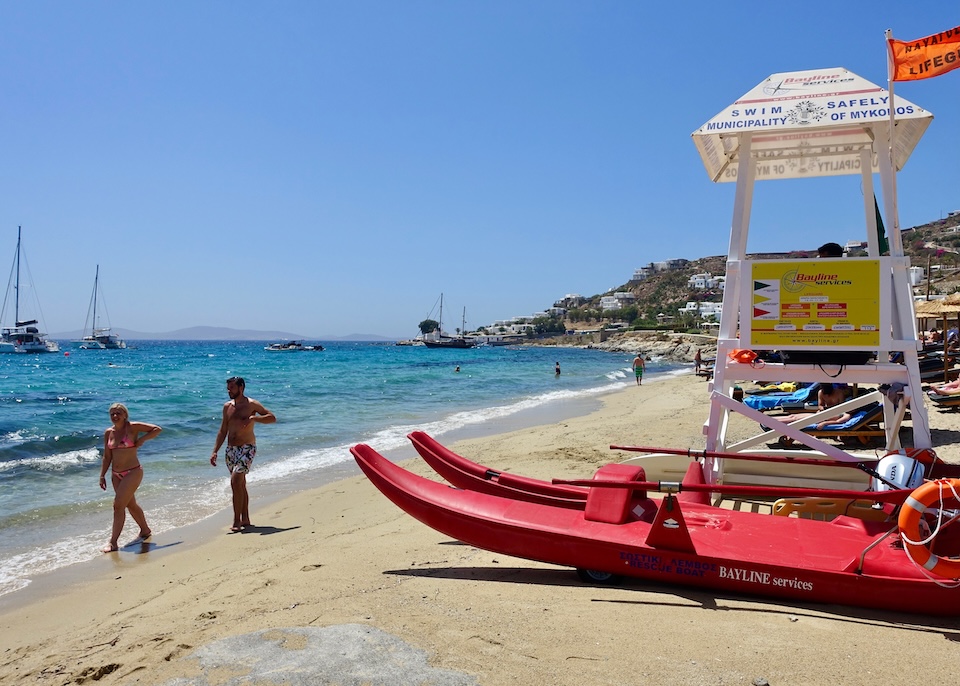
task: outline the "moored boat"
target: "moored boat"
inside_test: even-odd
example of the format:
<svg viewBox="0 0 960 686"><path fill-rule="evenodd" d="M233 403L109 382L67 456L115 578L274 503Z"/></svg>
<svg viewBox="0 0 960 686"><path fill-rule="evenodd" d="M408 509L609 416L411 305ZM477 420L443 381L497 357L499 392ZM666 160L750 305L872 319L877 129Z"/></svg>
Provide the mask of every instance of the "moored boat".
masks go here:
<svg viewBox="0 0 960 686"><path fill-rule="evenodd" d="M20 320L21 268L21 230L18 226L18 237L13 268L14 283L13 296L13 325L0 327L0 353L51 353L60 351L59 345L54 341L47 340L45 333L41 332L38 327L39 321L35 319ZM5 296L3 309L0 313L0 322L7 314L8 300Z"/></svg>
<svg viewBox="0 0 960 686"><path fill-rule="evenodd" d="M313 351L323 351L324 347L320 344L311 346L304 345L303 341L295 340L282 342L272 343L264 347L264 351L277 352L290 352Z"/></svg>
<svg viewBox="0 0 960 686"><path fill-rule="evenodd" d="M443 302L443 295L441 292L439 315L437 331L437 338L433 339L426 336L422 339L423 344L429 348L467 349L476 347L476 341L464 336L465 326L465 309L464 307L461 327L457 336L448 336L443 333L442 324Z"/></svg>
<svg viewBox="0 0 960 686"><path fill-rule="evenodd" d="M91 332L83 337L79 343L80 349L123 349L127 347L126 342L117 334L113 332L109 323L106 327L100 326L100 319L105 309L105 305L100 305L100 311L98 315L98 305L102 299L99 286L99 265L97 265L93 290L89 315L87 320L92 326L88 329L85 322L84 331Z"/></svg>

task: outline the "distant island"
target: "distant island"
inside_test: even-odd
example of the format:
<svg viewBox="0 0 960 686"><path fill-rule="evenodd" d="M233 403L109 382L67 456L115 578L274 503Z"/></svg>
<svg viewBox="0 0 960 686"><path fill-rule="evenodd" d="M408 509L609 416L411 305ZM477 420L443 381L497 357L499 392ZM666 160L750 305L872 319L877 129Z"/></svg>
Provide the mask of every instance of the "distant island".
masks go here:
<svg viewBox="0 0 960 686"><path fill-rule="evenodd" d="M142 332L116 327L112 330L126 340L242 340L271 341L297 340L310 341L354 341L393 342L399 339L371 334L352 334L345 336L313 336L281 331L242 330L225 327L196 326L168 332ZM49 334L49 338L60 340L80 340L84 335L82 331L71 331L61 333Z"/></svg>

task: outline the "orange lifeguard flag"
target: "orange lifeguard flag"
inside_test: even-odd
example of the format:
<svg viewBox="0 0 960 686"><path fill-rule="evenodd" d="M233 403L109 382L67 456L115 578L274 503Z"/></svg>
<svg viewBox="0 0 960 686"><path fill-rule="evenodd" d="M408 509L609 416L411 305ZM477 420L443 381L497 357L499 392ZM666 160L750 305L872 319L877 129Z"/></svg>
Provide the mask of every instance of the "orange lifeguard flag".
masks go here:
<svg viewBox="0 0 960 686"><path fill-rule="evenodd" d="M960 26L926 37L912 41L889 40L893 64L892 81L907 81L925 79L940 75L960 67Z"/></svg>

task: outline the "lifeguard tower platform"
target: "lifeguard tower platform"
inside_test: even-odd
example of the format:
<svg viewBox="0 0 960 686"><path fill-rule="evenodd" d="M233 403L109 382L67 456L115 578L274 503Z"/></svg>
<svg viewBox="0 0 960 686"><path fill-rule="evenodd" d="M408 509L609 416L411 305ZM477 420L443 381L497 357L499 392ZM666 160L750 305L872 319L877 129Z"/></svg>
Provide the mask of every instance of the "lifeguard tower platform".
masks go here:
<svg viewBox="0 0 960 686"><path fill-rule="evenodd" d="M911 414L914 448L932 448L926 410L921 395L913 300L908 278L909 261L903 251L897 213L896 178L932 119L932 114L897 96L892 119L889 92L841 67L773 74L691 134L711 180L736 185L710 412L704 427L707 451L742 452L771 440L770 431L736 443L728 443L727 426L733 412L772 429L774 438L785 435L827 458L856 461L858 457L733 399L734 386L746 381L841 382L902 387L902 396L873 392L838 405L820 416L832 416L878 400L883 403L886 448L900 448L899 430L907 408ZM746 255L755 182L860 174L867 257L753 260ZM737 350L786 352L786 362L739 362L729 355ZM879 175L889 253L883 255L875 205L875 174ZM723 479L722 460L706 458L707 481L717 482ZM888 362L890 352L901 352L903 364Z"/></svg>

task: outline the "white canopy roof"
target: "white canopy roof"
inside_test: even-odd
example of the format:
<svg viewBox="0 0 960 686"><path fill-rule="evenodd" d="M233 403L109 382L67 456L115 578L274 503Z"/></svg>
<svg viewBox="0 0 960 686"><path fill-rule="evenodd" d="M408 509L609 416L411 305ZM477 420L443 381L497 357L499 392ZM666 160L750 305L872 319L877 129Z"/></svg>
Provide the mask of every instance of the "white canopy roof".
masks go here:
<svg viewBox="0 0 960 686"><path fill-rule="evenodd" d="M758 160L756 180L861 174L861 151L872 146L879 133L886 140L889 127L888 91L843 68L831 68L773 74L694 132L692 136L710 177L715 182L736 182L738 157L742 136L752 134L751 154ZM902 168L934 115L896 95L895 166L898 171ZM873 153L873 172L879 171L877 155Z"/></svg>

